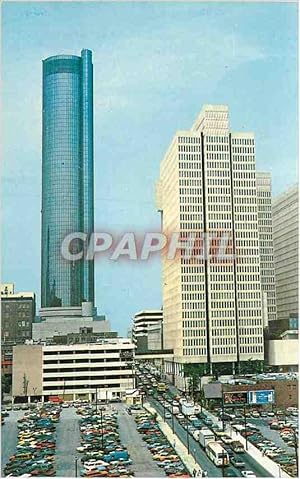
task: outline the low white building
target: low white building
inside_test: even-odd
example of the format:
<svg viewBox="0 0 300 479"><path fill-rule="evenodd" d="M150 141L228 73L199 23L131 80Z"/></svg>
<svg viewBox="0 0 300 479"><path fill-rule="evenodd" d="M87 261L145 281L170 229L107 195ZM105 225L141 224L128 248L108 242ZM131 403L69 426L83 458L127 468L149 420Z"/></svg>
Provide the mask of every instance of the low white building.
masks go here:
<svg viewBox="0 0 300 479"><path fill-rule="evenodd" d="M100 343L64 345L22 345L14 347L13 356L13 377L12 392L13 400L28 400L29 402L35 398L39 398L43 401L49 400L49 396L58 396L64 400L71 400L82 399L95 400L97 394L98 400L107 400L124 397L126 390L134 388L134 380L133 359L135 346L129 339L123 338L103 339Z"/></svg>
<svg viewBox="0 0 300 479"><path fill-rule="evenodd" d="M299 345L298 340L292 339L282 339L269 340L268 351L268 364L271 366L275 366L283 370L297 370L299 361Z"/></svg>

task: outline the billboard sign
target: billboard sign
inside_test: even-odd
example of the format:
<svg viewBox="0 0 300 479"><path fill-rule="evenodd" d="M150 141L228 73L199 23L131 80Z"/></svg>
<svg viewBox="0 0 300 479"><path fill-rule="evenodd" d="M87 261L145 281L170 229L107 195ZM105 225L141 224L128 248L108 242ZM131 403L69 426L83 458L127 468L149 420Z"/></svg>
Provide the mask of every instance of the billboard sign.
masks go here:
<svg viewBox="0 0 300 479"><path fill-rule="evenodd" d="M258 404L256 405L272 404L274 401L274 390L258 390L254 391L249 391L248 394L248 400L249 404Z"/></svg>
<svg viewBox="0 0 300 479"><path fill-rule="evenodd" d="M223 403L225 407L229 407L240 406L246 405L248 402L248 395L247 391L236 391L234 392L224 392L223 397Z"/></svg>

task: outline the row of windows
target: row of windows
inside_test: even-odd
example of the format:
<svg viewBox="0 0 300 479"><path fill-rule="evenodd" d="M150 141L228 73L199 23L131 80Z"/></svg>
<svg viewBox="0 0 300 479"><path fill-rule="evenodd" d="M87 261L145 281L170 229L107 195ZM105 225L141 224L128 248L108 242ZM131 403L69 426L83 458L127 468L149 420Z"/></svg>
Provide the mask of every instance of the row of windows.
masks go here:
<svg viewBox="0 0 300 479"><path fill-rule="evenodd" d="M191 136L193 137L178 137L179 144L180 143L201 143L201 139L200 135L199 137Z"/></svg>
<svg viewBox="0 0 300 479"><path fill-rule="evenodd" d="M91 389L91 388L95 389L96 385L92 384L93 385L88 386L85 381L81 384L60 386L58 385L48 385L43 386L43 390L46 391L52 391L56 390L63 391L67 392L68 390L72 390L80 388L87 388ZM114 384L105 385L101 383L99 383L98 387L101 388L119 388L121 387L120 383L112 383Z"/></svg>
<svg viewBox="0 0 300 479"><path fill-rule="evenodd" d="M213 143L211 144L206 144L206 151L212 152L221 151L225 152L224 151L228 152L229 150L229 146L226 144L217 144Z"/></svg>
<svg viewBox="0 0 300 479"><path fill-rule="evenodd" d="M199 338L195 339L183 339L183 347L190 346L205 346L206 342L206 340L202 338Z"/></svg>
<svg viewBox="0 0 300 479"><path fill-rule="evenodd" d="M212 354L215 355L223 355L236 354L236 348L234 347L223 347L219 348L213 347L212 350Z"/></svg>
<svg viewBox="0 0 300 479"><path fill-rule="evenodd" d="M123 375L115 375L95 376L94 375L88 376L80 376L68 377L62 378L65 380L66 386L67 388L67 382L70 381L80 381L97 380L101 380L122 379L131 378L133 374L125 374ZM44 377L42 382L57 382L57 377L55 378Z"/></svg>
<svg viewBox="0 0 300 479"><path fill-rule="evenodd" d="M237 138L232 138L232 144L237 145L254 145L254 139Z"/></svg>
<svg viewBox="0 0 300 479"><path fill-rule="evenodd" d="M200 145L191 145L183 146L179 145L178 147L178 151L181 152L196 152L201 151L201 149Z"/></svg>
<svg viewBox="0 0 300 479"><path fill-rule="evenodd" d="M48 351L44 351L44 355L60 355L87 354L93 354L91 355L99 354L104 355L102 354L107 354L111 353L120 354L120 352L124 351L128 352L130 351L123 349L125 350L111 349L113 350L107 349L109 350L100 350L102 351L96 350L66 350Z"/></svg>

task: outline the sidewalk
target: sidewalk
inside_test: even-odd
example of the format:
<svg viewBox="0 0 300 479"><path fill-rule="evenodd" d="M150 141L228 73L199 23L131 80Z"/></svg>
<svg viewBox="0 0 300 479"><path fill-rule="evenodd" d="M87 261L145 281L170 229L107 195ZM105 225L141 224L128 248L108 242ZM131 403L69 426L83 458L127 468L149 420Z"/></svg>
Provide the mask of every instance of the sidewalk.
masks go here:
<svg viewBox="0 0 300 479"><path fill-rule="evenodd" d="M175 450L178 454L191 476L192 476L194 470L202 472L202 468L200 464L196 462L194 458L189 454L186 447L180 440L176 434L173 434L171 427L166 423L163 420L159 413L147 403L143 405L145 409L152 414L157 413L157 422L161 430Z"/></svg>

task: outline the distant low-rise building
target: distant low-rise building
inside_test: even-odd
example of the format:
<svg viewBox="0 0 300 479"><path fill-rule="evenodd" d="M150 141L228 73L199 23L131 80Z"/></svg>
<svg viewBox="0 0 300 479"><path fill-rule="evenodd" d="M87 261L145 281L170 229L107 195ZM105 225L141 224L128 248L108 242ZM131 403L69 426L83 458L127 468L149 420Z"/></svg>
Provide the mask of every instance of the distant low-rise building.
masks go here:
<svg viewBox="0 0 300 479"><path fill-rule="evenodd" d="M50 396L57 396L63 400L74 400L79 399L96 400L109 400L123 397L128 389L134 388L134 376L133 363L135 346L130 340L121 338L105 339L98 343L65 345L60 344L50 345L19 345L14 347L13 356L13 376L12 391L13 401L18 402L31 401L37 399L47 401Z"/></svg>
<svg viewBox="0 0 300 479"><path fill-rule="evenodd" d="M279 320L270 322L268 329L266 332L265 350L266 354L266 362L273 370L284 371L297 371L299 359L298 350L298 314L290 314L289 318L283 318Z"/></svg>
<svg viewBox="0 0 300 479"><path fill-rule="evenodd" d="M298 380L294 379L286 380L275 380L271 379L269 380L265 380L259 381L255 384L247 385L246 384L238 385L237 384L233 385L223 384L222 388L223 392L249 391L266 390L273 390L274 392L275 404L277 408L298 407Z"/></svg>
<svg viewBox="0 0 300 479"><path fill-rule="evenodd" d="M156 323L158 324L149 325L148 330L148 342L147 340L148 346L148 350L151 351L161 351L163 348L163 321L160 321Z"/></svg>
<svg viewBox="0 0 300 479"><path fill-rule="evenodd" d="M132 337L133 341L136 345L137 349L137 352L145 352L149 349L148 342L148 335L150 328L158 326L156 325L161 325L163 318L163 310L144 310L136 313L133 318Z"/></svg>
<svg viewBox="0 0 300 479"><path fill-rule="evenodd" d="M34 292L23 292L15 293L14 283L6 283L1 285L1 364L1 369L3 374L8 375L12 374L12 349L14 345L23 343L32 338L32 326L36 312L36 300Z"/></svg>

